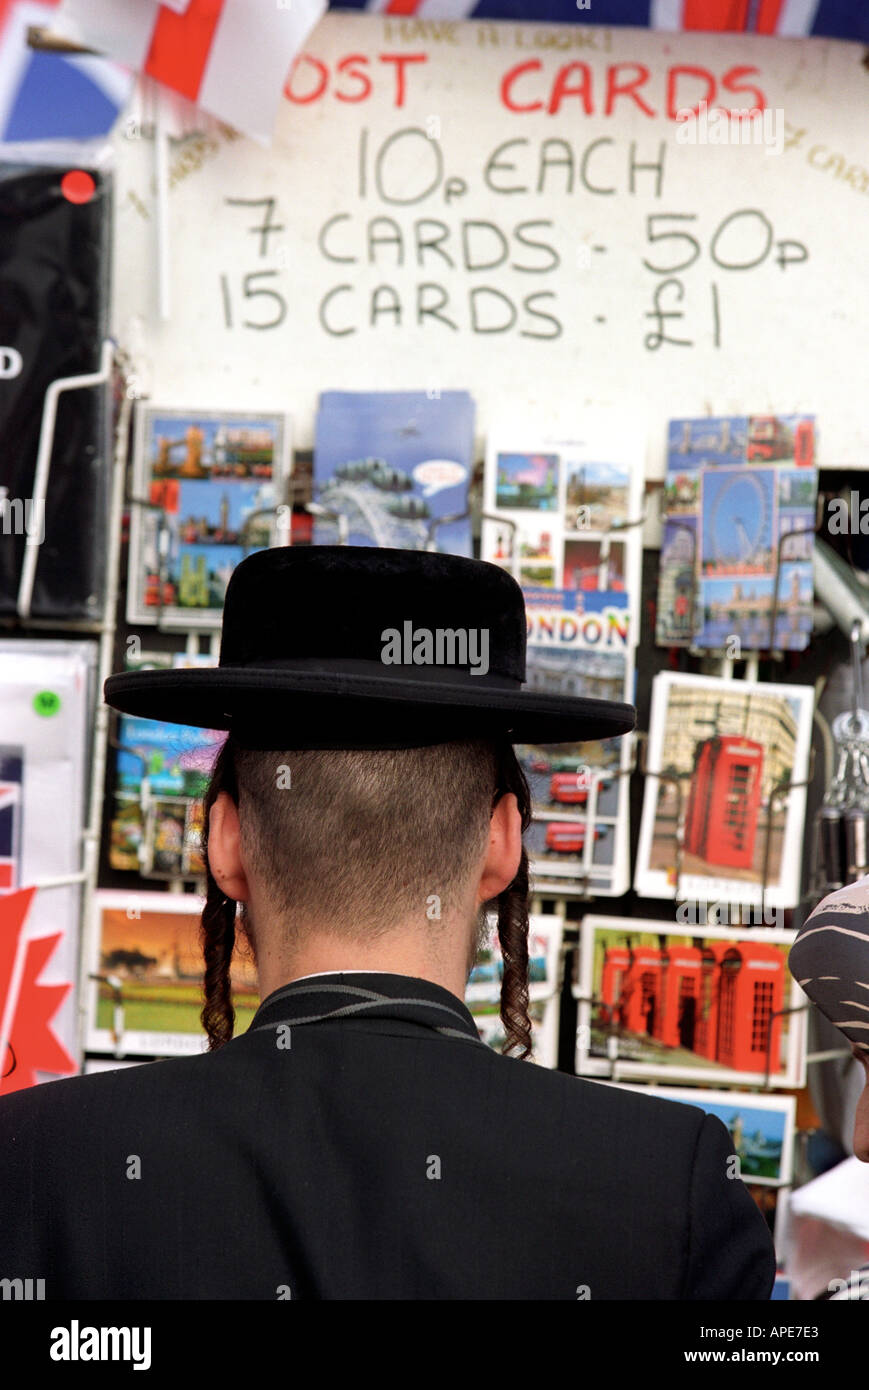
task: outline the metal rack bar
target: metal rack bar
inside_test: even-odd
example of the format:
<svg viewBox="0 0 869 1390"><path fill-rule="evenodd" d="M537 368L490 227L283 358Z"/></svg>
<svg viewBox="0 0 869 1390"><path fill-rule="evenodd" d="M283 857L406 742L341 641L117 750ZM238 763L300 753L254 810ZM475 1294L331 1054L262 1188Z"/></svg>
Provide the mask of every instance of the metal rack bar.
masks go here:
<svg viewBox="0 0 869 1390"><path fill-rule="evenodd" d="M640 758L640 771L644 777L670 783L676 786L677 803L676 808L676 848L674 901L678 903L688 899L682 899L679 892L683 875L683 796L682 783L693 778L693 772L679 773L665 773L649 770L646 765L648 750L648 735L642 743L642 754Z"/></svg>
<svg viewBox="0 0 869 1390"><path fill-rule="evenodd" d="M782 563L782 543L796 535L817 535L817 527L812 528L795 528L788 532L784 532L779 536L776 548L776 559L774 583L770 616L769 643L769 649L771 653L776 650L775 645L775 627L779 610L779 587Z"/></svg>
<svg viewBox="0 0 869 1390"><path fill-rule="evenodd" d="M95 928L93 907L99 860L99 845L110 720L110 710L102 698L103 684L112 672L120 575L121 537L128 441L132 399L126 390L122 394L115 431L115 447L110 486L110 503L106 587L106 618L100 637L93 760L91 778L89 812L84 837L84 878L81 914L82 925L78 993L79 1008L78 1051L83 1057L87 1014L88 963L91 931ZM117 360L124 382L128 382L131 374L131 364L125 353L119 353Z"/></svg>
<svg viewBox="0 0 869 1390"><path fill-rule="evenodd" d="M810 1009L811 1005L807 1003L793 1007L789 1007L770 1013L767 1024L766 1070L763 1085L765 1089L771 1089L772 1047L773 1033L773 1022L778 1018L805 1013Z"/></svg>
<svg viewBox="0 0 869 1390"><path fill-rule="evenodd" d="M808 778L804 781L796 783L788 781L779 782L771 788L765 816L763 872L761 883L761 919L763 920L765 909L765 899L768 886L769 863L774 805L777 800L786 800L791 791L810 787L814 777L814 762L815 750L811 747L809 761Z"/></svg>
<svg viewBox="0 0 869 1390"><path fill-rule="evenodd" d="M471 510L469 506L463 512L432 519L428 525L424 549L431 552L437 551L436 533L439 527L463 520L471 516Z"/></svg>
<svg viewBox="0 0 869 1390"><path fill-rule="evenodd" d="M72 40L60 35L52 33L49 26L41 25L29 25L26 31L26 42L28 47L34 50L60 54L83 55L100 55L97 50L88 47L77 43Z"/></svg>
<svg viewBox="0 0 869 1390"><path fill-rule="evenodd" d="M305 504L305 509L316 518L321 517L336 523L338 532L338 545L348 545L349 535L349 520L344 512L335 512L321 504L312 500Z"/></svg>
<svg viewBox="0 0 869 1390"><path fill-rule="evenodd" d="M57 414L57 402L62 393L104 384L109 381L116 345L109 339L105 339L101 345L99 369L94 372L56 379L50 383L45 392L33 485L33 504L44 509L50 473ZM40 548L44 541L44 537L36 542L31 534L27 538L18 591L16 609L19 618L26 622L30 618L34 585ZM108 604L103 617L108 614Z"/></svg>

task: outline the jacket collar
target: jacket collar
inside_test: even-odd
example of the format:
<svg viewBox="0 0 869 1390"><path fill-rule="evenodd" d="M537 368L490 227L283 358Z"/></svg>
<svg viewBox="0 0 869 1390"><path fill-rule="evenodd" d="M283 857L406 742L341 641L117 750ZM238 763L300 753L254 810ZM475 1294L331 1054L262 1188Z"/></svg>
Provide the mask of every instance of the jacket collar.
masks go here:
<svg viewBox="0 0 869 1390"><path fill-rule="evenodd" d="M425 979L387 973L355 972L324 974L292 981L273 992L259 1006L248 1031L277 1027L282 1024L293 1026L330 1020L380 1018L415 1022L447 1036L480 1041L476 1025L466 1005L446 989Z"/></svg>

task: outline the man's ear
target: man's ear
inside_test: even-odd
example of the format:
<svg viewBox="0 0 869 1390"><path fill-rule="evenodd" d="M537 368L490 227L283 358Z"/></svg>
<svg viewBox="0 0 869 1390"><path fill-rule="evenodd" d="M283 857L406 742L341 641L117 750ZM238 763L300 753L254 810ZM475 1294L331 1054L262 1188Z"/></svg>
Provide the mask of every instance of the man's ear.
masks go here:
<svg viewBox="0 0 869 1390"><path fill-rule="evenodd" d="M516 797L513 793L506 793L498 801L492 813L489 835L489 842L477 893L479 904L498 896L514 879L518 870L522 846L521 818Z"/></svg>
<svg viewBox="0 0 869 1390"><path fill-rule="evenodd" d="M247 901L250 896L250 890L240 851L240 827L237 807L227 792L223 791L218 794L209 814L207 851L209 868L219 887L225 896L236 901Z"/></svg>

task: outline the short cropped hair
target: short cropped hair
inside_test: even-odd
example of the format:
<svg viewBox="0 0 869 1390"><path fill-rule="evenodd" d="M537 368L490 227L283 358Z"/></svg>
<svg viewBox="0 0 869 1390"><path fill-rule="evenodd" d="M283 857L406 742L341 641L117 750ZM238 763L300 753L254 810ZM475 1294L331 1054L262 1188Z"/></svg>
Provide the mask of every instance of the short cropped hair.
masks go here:
<svg viewBox="0 0 869 1390"><path fill-rule="evenodd" d="M350 939L371 938L409 920L432 921L455 912L487 844L497 781L495 745L482 739L399 750L312 750L267 752L237 749L235 755L241 849L246 864L266 892L289 940L300 922L316 923L320 930Z"/></svg>
<svg viewBox="0 0 869 1390"><path fill-rule="evenodd" d="M379 933L418 914L422 930L436 930L435 899L441 917L454 911L484 850L494 804L505 794L516 795L523 834L531 823L531 792L512 745L504 740L475 739L402 750L318 750L253 752L229 736L220 750L204 801L206 897L200 924L204 963L204 1004L200 1016L213 1051L232 1039L235 1016L229 972L237 934L237 904L223 895L208 864L208 828L211 809L219 794L225 790L238 807L241 848L247 864L272 898L289 941L303 920L351 939ZM477 914L477 940L486 907L497 909L497 928L503 963L500 1016L505 1030L504 1050L525 1058L531 1053L531 1025L528 1013L528 855L523 846L515 879Z"/></svg>

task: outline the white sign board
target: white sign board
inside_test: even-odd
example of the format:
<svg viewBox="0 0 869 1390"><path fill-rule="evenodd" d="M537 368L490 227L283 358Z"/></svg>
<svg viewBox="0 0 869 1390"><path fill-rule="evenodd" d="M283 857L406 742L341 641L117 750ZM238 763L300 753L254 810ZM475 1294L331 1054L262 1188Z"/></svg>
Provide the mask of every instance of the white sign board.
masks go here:
<svg viewBox="0 0 869 1390"><path fill-rule="evenodd" d="M157 312L153 143L131 121L119 123L115 333L135 355L143 391L167 405L245 409L280 404L294 414L296 444L309 448L318 393L323 389L469 389L477 402L480 436L508 417L528 428L570 430L588 407L614 408L646 424L649 476L664 476L665 421L670 417L811 411L818 417L821 466L869 466L869 427L861 378L869 347L866 253L869 234L869 80L857 43L499 23L448 22L330 13L317 27L291 75L272 150L217 133L172 147L170 227L171 317L161 322ZM759 111L761 115L723 118L720 111Z"/></svg>

